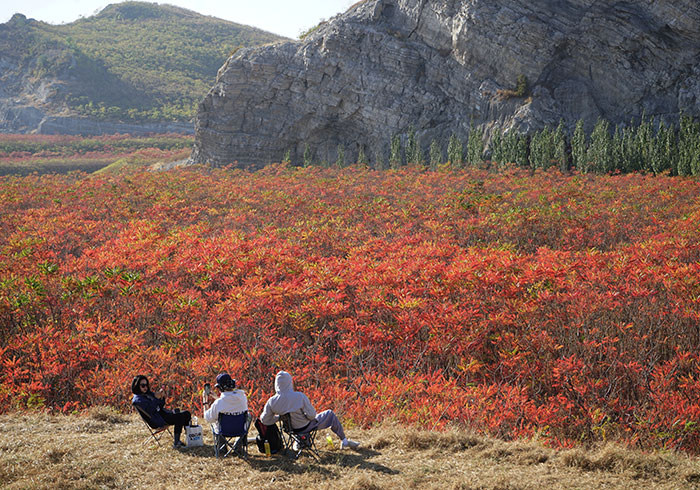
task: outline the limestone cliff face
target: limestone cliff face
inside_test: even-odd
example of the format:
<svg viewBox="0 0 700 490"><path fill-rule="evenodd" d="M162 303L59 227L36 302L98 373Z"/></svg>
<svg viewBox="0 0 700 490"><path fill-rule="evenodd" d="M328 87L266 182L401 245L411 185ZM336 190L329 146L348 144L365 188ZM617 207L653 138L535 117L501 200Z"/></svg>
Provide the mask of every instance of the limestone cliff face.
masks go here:
<svg viewBox="0 0 700 490"><path fill-rule="evenodd" d="M304 40L242 50L229 59L219 71L215 85L200 105L195 125L196 141L192 156L194 162L261 166L280 159L290 149L293 161L300 161L306 144L313 150L315 160L335 161L338 145L343 145L347 161L353 161L361 145L372 162L377 152L384 151L384 162L390 136L414 128L425 149L434 138L445 143L452 133L465 137L470 123L526 131L557 124L561 117L570 127L581 117L592 126L599 116L621 124L644 114L677 122L679 112L700 116L700 4L695 0L532 0L366 0L326 23ZM520 74L529 80L530 97L501 97L498 90L513 89Z"/></svg>

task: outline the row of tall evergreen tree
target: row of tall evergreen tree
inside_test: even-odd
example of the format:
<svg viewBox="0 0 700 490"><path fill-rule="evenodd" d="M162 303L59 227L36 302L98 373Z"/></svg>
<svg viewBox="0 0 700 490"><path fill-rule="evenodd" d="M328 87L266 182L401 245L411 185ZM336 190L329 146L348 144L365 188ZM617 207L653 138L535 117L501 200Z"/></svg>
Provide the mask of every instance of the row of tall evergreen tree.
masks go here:
<svg viewBox="0 0 700 490"><path fill-rule="evenodd" d="M433 168L448 162L453 169L486 164L502 166L513 164L525 167L543 169L557 167L564 171L576 170L582 173L640 172L657 174L667 172L672 175L691 176L700 175L700 123L687 116L681 116L678 125L657 123L652 119L643 118L638 124L612 127L608 121L599 119L590 134L586 134L583 121L579 119L572 134L567 132L562 122L555 128L547 127L530 135L517 134L514 130L506 133L495 130L487 147L483 129L471 126L466 143L453 134L447 143L445 155L444 142L432 141L426 155L413 129L403 135L395 135L390 139L388 159L385 163L381 150L374 153L373 165L377 168L397 168L406 164L424 165ZM343 166L350 163L369 165L369 155L364 147L360 147L356 162L347 162L345 148L341 144L337 150L336 165ZM307 145L303 157L303 165L314 165L311 147ZM285 160L290 161L287 153Z"/></svg>

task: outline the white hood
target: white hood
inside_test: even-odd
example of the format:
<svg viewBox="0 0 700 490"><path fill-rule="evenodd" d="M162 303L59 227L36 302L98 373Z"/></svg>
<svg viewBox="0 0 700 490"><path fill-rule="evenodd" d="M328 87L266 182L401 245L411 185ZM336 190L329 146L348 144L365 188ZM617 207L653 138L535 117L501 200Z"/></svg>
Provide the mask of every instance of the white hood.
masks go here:
<svg viewBox="0 0 700 490"><path fill-rule="evenodd" d="M284 371L279 371L275 378L275 388L276 394L269 399L266 404L260 417L263 424L270 425L275 423L280 415L290 413L293 427L300 428L305 426L316 417L316 411L305 394L295 391L292 378L290 374Z"/></svg>
<svg viewBox="0 0 700 490"><path fill-rule="evenodd" d="M293 382L291 375L285 371L281 371L277 373L275 380L275 391L277 394L293 392L294 391Z"/></svg>

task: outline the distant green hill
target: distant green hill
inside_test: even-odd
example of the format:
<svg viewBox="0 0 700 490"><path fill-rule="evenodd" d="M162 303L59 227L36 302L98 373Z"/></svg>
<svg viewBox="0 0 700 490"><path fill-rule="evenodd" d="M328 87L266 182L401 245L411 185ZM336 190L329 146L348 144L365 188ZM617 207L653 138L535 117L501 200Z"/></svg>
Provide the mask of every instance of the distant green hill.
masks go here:
<svg viewBox="0 0 700 490"><path fill-rule="evenodd" d="M140 2L128 2L110 5L96 15L63 25L51 25L16 14L8 23L0 25L0 99L1 119L9 120L20 112L8 108L13 102L22 101L25 118L28 106L43 113L88 116L93 119L133 122L186 121L193 116L196 105L212 86L218 70L230 54L239 48L283 40L279 36L257 29L203 15L174 6Z"/></svg>

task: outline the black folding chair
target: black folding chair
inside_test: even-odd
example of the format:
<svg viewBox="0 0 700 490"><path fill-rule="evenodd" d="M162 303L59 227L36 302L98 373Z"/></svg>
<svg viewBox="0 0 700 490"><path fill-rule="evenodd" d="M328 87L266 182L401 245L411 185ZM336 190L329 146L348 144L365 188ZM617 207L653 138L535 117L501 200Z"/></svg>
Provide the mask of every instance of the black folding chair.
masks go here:
<svg viewBox="0 0 700 490"><path fill-rule="evenodd" d="M285 452L291 452L296 460L305 451L309 452L317 461L321 461L315 441L317 429L308 430L304 427L299 429L293 429L291 422L291 416L288 412L287 414L281 415L279 419L281 423L282 427L281 433L283 441L283 445Z"/></svg>
<svg viewBox="0 0 700 490"><path fill-rule="evenodd" d="M140 407L132 404L133 409L139 414L141 419L149 432L150 435L145 438L141 445L142 446L154 441L160 447L160 439L166 432L172 436L169 425L162 426L158 426L152 422L150 415Z"/></svg>
<svg viewBox="0 0 700 490"><path fill-rule="evenodd" d="M248 454L247 445L247 436L250 423L248 412L246 411L230 414L221 412L218 416L219 432L212 423L212 432L214 440L215 452L215 457L225 457L232 453L243 458L247 458Z"/></svg>

